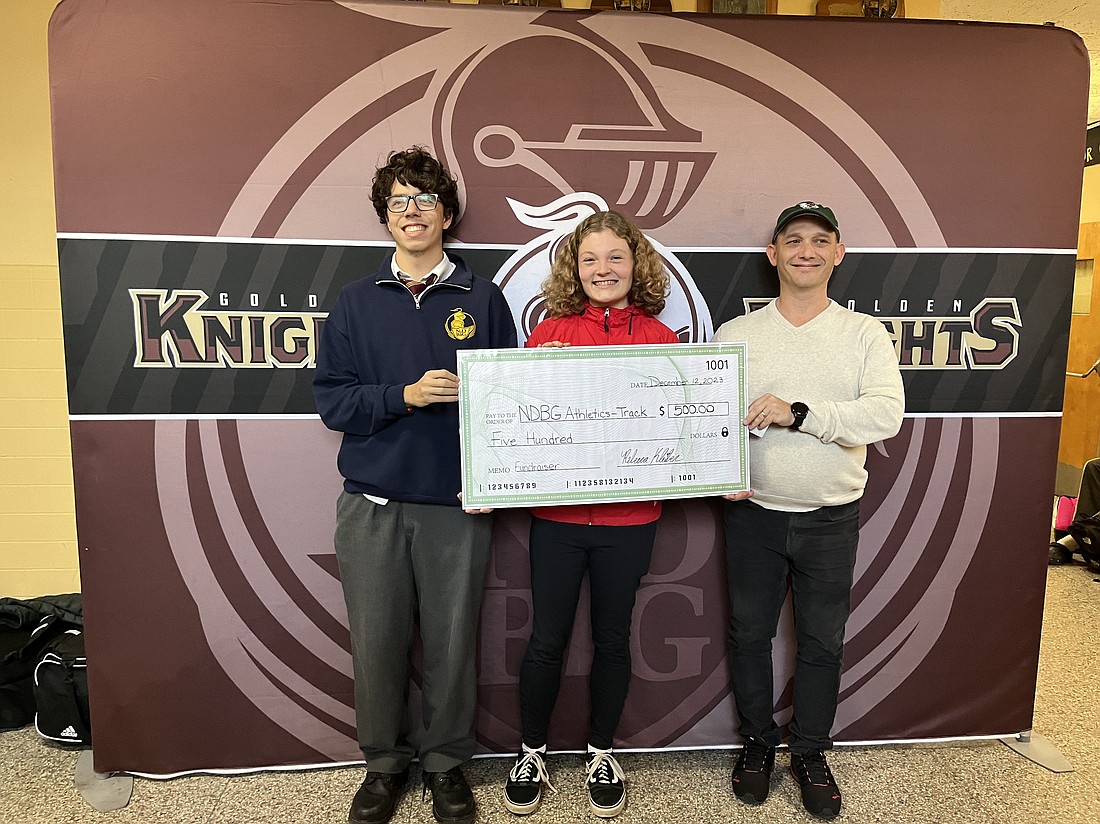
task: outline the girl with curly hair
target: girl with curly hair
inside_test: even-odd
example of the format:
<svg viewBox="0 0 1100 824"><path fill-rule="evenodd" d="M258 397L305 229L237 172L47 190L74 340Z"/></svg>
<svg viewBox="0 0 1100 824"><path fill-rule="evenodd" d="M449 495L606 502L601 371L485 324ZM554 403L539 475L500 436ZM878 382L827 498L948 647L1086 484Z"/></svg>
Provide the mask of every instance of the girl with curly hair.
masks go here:
<svg viewBox="0 0 1100 824"><path fill-rule="evenodd" d="M636 590L649 567L661 502L630 502L533 508L529 543L533 610L532 632L520 670L522 747L505 785L504 806L519 816L534 812L540 804L543 783L550 784L545 764L548 725L559 691L563 657L571 634L582 581L587 571L590 583L592 641L594 650L590 679L591 710L587 754L587 787L591 809L598 816L611 819L625 807L626 797L623 771L612 753L613 739L624 705L631 673L630 628ZM615 211L595 213L581 222L561 248L543 288L550 316L535 328L525 346L544 347L678 343L677 335L654 316L664 308L669 280L660 256L634 223Z"/></svg>

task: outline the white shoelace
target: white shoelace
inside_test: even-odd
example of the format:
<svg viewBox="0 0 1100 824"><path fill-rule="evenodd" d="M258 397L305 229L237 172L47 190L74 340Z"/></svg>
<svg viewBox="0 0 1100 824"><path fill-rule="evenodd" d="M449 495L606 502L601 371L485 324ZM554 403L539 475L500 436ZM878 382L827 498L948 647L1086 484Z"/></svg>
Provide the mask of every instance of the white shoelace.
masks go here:
<svg viewBox="0 0 1100 824"><path fill-rule="evenodd" d="M524 746L523 753L510 772L509 780L516 782L533 782L537 780L543 783L551 790L556 792L556 788L552 785L541 753L535 750L531 750Z"/></svg>
<svg viewBox="0 0 1100 824"><path fill-rule="evenodd" d="M621 783L625 781L625 774L610 750L588 750L589 759L587 767L588 783L605 784Z"/></svg>

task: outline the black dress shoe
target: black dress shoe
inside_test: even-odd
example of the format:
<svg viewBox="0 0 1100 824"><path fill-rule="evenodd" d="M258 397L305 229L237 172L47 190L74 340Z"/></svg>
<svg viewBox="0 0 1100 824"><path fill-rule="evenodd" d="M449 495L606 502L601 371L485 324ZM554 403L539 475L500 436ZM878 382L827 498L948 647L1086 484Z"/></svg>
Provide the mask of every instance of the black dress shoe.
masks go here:
<svg viewBox="0 0 1100 824"><path fill-rule="evenodd" d="M474 820L476 816L476 809L472 792L460 768L456 766L447 772L424 772L425 790L431 789L432 797L432 811L435 819L446 824L465 824Z"/></svg>
<svg viewBox="0 0 1100 824"><path fill-rule="evenodd" d="M408 781L409 771L407 767L401 772L394 774L375 772L368 772L365 778L353 799L348 818L349 824L384 824L390 820L393 814L398 800Z"/></svg>

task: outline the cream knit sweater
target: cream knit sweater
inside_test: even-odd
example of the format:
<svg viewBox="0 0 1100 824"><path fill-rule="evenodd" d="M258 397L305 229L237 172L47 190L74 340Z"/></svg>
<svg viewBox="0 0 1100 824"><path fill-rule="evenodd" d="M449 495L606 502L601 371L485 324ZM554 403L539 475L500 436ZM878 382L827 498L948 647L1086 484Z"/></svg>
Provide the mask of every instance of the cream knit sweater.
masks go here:
<svg viewBox="0 0 1100 824"><path fill-rule="evenodd" d="M766 307L724 323L715 334L714 341L747 343L748 393L746 404L768 392L788 402L803 401L811 410L799 431L772 425L762 437L750 437L749 458L750 485L754 492L754 502L773 510L802 511L851 502L862 496L868 475L865 469L866 445L895 436L900 428L904 410L904 390L894 348L883 325L871 316L849 310L832 301L819 316L797 328L785 319L772 301Z"/></svg>

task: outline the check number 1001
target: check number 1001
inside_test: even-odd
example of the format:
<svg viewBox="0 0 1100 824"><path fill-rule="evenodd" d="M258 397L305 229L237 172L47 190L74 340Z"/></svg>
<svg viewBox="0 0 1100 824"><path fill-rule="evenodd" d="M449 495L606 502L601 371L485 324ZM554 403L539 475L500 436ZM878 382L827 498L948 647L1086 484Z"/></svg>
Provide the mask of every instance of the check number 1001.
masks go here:
<svg viewBox="0 0 1100 824"><path fill-rule="evenodd" d="M713 403L681 403L664 405L660 406L660 415L664 417L673 418L720 416L725 417L729 415L729 402L715 402Z"/></svg>

